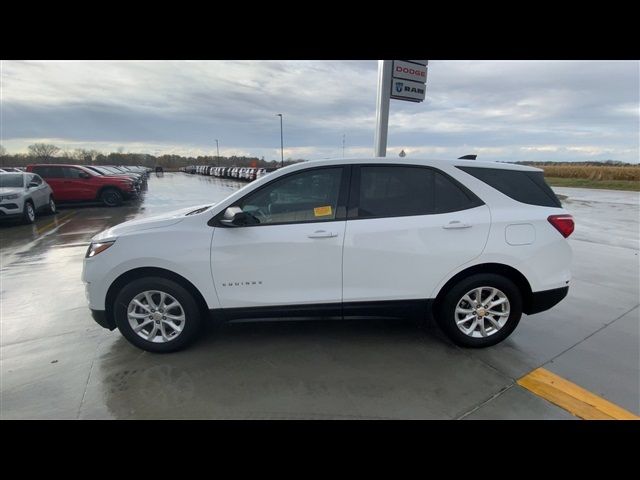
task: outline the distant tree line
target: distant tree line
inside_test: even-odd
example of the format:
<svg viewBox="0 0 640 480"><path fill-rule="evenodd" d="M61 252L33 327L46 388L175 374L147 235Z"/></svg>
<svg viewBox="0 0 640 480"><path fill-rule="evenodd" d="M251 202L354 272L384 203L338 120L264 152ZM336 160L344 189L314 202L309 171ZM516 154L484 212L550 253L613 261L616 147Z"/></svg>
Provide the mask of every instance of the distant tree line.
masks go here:
<svg viewBox="0 0 640 480"><path fill-rule="evenodd" d="M156 156L148 154L134 153L125 153L121 151L105 154L96 150L80 149L64 150L52 144L36 143L28 147L28 154L8 154L5 148L0 145L0 166L22 167L32 163L66 163L86 165L139 165L150 167L177 168L190 165L204 165L272 168L281 165L279 160L266 161L264 158L240 156L221 157L211 156L187 157L179 155L166 155ZM284 160L285 165L305 161L302 159L289 159Z"/></svg>
<svg viewBox="0 0 640 480"><path fill-rule="evenodd" d="M603 161L578 161L574 162L560 161L526 161L510 162L524 165L539 166L557 166L561 165L580 166L618 166L622 167L635 166L640 166L640 164L634 163L629 163L620 161L612 160L607 160Z"/></svg>

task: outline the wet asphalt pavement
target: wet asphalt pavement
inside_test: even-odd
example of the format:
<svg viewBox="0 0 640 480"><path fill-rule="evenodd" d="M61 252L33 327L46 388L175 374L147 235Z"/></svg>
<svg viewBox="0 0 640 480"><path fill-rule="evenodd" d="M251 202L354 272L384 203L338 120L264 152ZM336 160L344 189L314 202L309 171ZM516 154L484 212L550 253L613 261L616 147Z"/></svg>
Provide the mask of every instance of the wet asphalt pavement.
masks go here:
<svg viewBox="0 0 640 480"><path fill-rule="evenodd" d="M146 353L128 344L117 331L109 332L96 325L89 314L80 277L82 260L91 237L103 229L132 218L220 200L243 184L227 180L177 173L156 177L153 173L143 199L115 209L92 206L61 208L56 216L41 216L33 226L1 224L0 319L0 419L61 419L92 418L143 419L221 418L250 419L468 418L572 419L576 417L515 384L515 380L541 366L632 412L640 415L639 300L639 193L560 188L556 191L569 196L564 205L576 218L577 228L570 241L574 251L573 279L569 296L552 310L523 319L513 335L501 344L486 350L465 350L450 344L436 328L419 328L411 322L377 320L246 323L208 326L201 339L186 351L165 355Z"/></svg>

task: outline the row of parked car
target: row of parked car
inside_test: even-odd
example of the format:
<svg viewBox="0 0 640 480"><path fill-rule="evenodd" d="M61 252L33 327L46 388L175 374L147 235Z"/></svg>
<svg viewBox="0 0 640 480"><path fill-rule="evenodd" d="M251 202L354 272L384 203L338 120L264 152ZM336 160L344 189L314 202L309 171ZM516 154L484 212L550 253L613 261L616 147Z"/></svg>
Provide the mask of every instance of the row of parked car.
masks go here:
<svg viewBox="0 0 640 480"><path fill-rule="evenodd" d="M37 212L56 213L56 203L87 202L98 201L109 207L121 205L124 200L138 197L147 187L147 179L151 169L141 166L98 166L59 164L30 164L26 168L14 167L0 167L0 219L20 219L25 223L34 223Z"/></svg>
<svg viewBox="0 0 640 480"><path fill-rule="evenodd" d="M200 165L201 166L191 166L183 167L179 170L191 174L199 174L209 176L213 176L221 178L228 178L248 181L252 181L262 177L270 172L275 170L275 168L264 168L242 167L220 167Z"/></svg>

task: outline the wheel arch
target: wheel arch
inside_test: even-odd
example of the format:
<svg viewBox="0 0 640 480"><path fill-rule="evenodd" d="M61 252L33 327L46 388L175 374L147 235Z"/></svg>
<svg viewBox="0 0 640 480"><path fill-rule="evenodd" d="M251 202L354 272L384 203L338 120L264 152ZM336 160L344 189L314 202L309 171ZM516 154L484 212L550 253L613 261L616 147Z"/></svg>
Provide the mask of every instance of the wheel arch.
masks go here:
<svg viewBox="0 0 640 480"><path fill-rule="evenodd" d="M155 267L142 267L130 270L117 277L110 285L105 298L105 310L107 322L115 327L115 320L113 314L113 304L117 295L124 286L135 279L146 277L159 277L171 280L179 284L192 294L201 312L202 318L206 318L209 313L207 304L202 294L194 284L184 277L176 273L166 269Z"/></svg>
<svg viewBox="0 0 640 480"><path fill-rule="evenodd" d="M530 309L533 295L531 285L523 274L518 270L508 265L497 263L485 263L469 267L459 272L449 279L440 289L434 301L433 307L436 312L445 294L457 283L462 279L471 275L479 274L483 273L488 274L496 274L506 277L514 283L522 294L523 312L527 314Z"/></svg>
<svg viewBox="0 0 640 480"><path fill-rule="evenodd" d="M119 192L124 199L124 192L122 189L115 185L105 185L100 187L97 193L96 198L98 200L100 200L102 195L104 191L109 190L115 190Z"/></svg>

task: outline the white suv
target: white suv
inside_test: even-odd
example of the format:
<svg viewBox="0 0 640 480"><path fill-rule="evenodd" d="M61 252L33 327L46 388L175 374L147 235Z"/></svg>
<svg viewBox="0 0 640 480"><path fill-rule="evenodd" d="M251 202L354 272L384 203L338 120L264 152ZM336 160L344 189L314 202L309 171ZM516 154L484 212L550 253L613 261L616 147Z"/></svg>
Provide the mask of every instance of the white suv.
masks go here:
<svg viewBox="0 0 640 480"><path fill-rule="evenodd" d="M566 296L570 279L571 248L565 238L572 233L575 224L544 180L542 170L524 166L463 160L443 161L374 158L329 160L295 164L278 170L242 188L219 203L122 223L95 236L85 256L83 274L89 306L97 323L109 329L118 328L129 341L142 349L162 353L182 348L195 338L204 316L225 320L295 317L348 317L359 316L435 318L452 341L466 347L486 347L504 340L517 326L522 313L532 314L551 308Z"/></svg>
<svg viewBox="0 0 640 480"><path fill-rule="evenodd" d="M36 218L36 212L44 211L45 213L56 214L56 206L51 188L38 174L19 172L20 173L6 172L0 172L0 219L21 219L23 223L30 224L34 222Z"/></svg>

